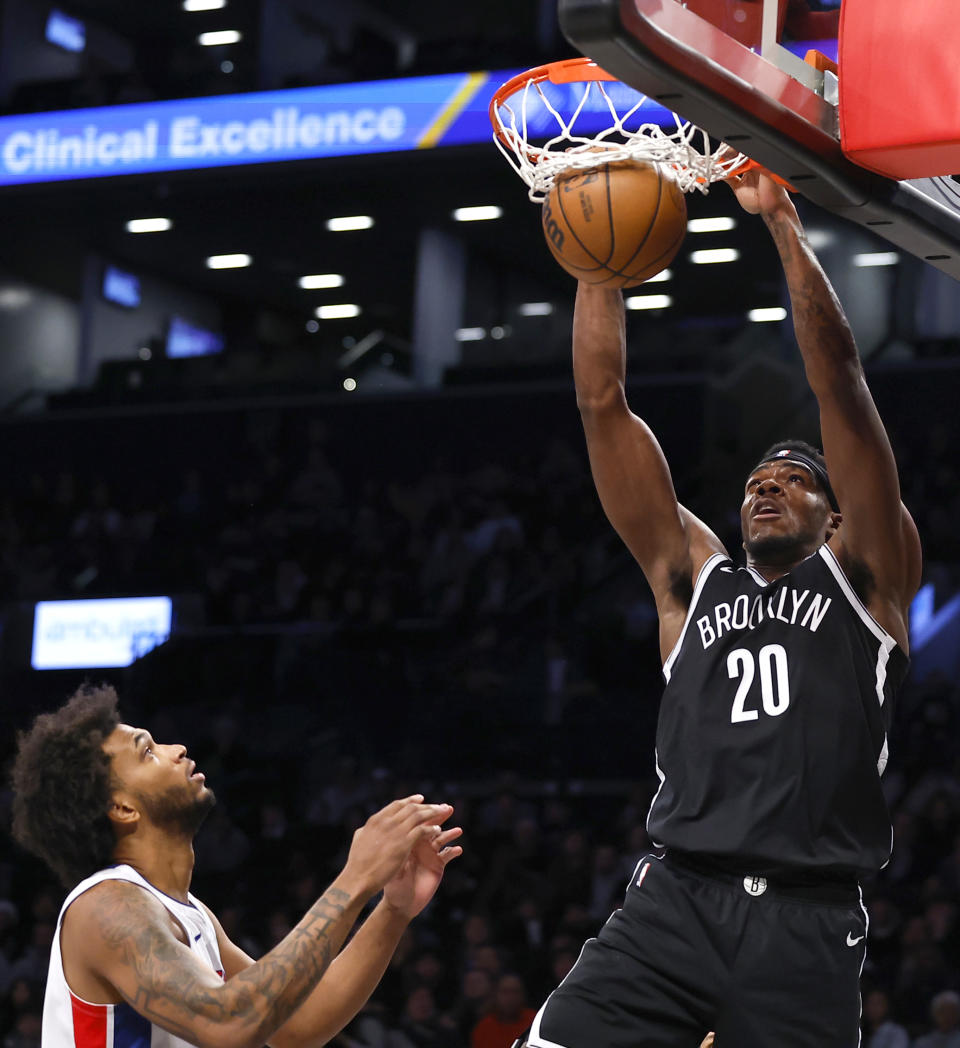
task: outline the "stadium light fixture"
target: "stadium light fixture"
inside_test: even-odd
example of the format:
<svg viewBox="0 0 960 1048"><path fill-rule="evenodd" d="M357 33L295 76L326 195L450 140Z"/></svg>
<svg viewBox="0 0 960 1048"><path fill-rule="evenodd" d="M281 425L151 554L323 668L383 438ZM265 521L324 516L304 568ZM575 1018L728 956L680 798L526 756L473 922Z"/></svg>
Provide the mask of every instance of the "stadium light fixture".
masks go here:
<svg viewBox="0 0 960 1048"><path fill-rule="evenodd" d="M133 219L128 221L125 228L128 232L136 234L162 232L170 230L173 224L169 218L159 217L149 218Z"/></svg>
<svg viewBox="0 0 960 1048"><path fill-rule="evenodd" d="M687 231L690 233L705 233L729 231L736 227L736 222L734 218L729 216L717 216L715 217L690 219L687 223Z"/></svg>
<svg viewBox="0 0 960 1048"><path fill-rule="evenodd" d="M214 255L207 258L206 263L207 267L215 270L241 268L249 267L252 263L252 258L249 254L237 253L233 254Z"/></svg>
<svg viewBox="0 0 960 1048"><path fill-rule="evenodd" d="M748 319L752 322L778 322L787 318L787 310L783 307L779 306L777 307L764 307L751 309L748 313Z"/></svg>
<svg viewBox="0 0 960 1048"><path fill-rule="evenodd" d="M896 265L899 261L900 257L898 253L894 252L874 252L872 253L862 253L853 255L853 265L859 268L889 266Z"/></svg>
<svg viewBox="0 0 960 1048"><path fill-rule="evenodd" d="M499 206L493 205L485 205L481 206L473 206L457 208L453 211L452 216L456 221L464 222L493 220L502 217L503 211Z"/></svg>
<svg viewBox="0 0 960 1048"><path fill-rule="evenodd" d="M330 231L335 232L361 230L371 228L374 224L374 220L371 216L361 215L356 216L347 216L332 218L326 221L326 228Z"/></svg>
<svg viewBox="0 0 960 1048"><path fill-rule="evenodd" d="M341 304L324 305L316 308L315 314L317 318L323 320L352 318L360 315L361 309L357 304L343 303Z"/></svg>
<svg viewBox="0 0 960 1048"><path fill-rule="evenodd" d="M242 38L242 34L236 30L219 30L201 33L198 37L198 43L204 46L220 46L238 43Z"/></svg>
<svg viewBox="0 0 960 1048"><path fill-rule="evenodd" d="M672 298L667 295L645 295L641 296L631 296L626 298L625 303L626 308L632 310L645 310L662 309L667 308L672 305Z"/></svg>
<svg viewBox="0 0 960 1048"><path fill-rule="evenodd" d="M719 248L715 249L706 249L693 251L690 256L690 261L695 264L713 264L733 262L739 259L740 255L739 250L732 248Z"/></svg>
<svg viewBox="0 0 960 1048"><path fill-rule="evenodd" d="M340 274L314 274L304 276L299 279L298 284L300 288L308 290L323 289L329 289L341 287L344 283L344 277Z"/></svg>

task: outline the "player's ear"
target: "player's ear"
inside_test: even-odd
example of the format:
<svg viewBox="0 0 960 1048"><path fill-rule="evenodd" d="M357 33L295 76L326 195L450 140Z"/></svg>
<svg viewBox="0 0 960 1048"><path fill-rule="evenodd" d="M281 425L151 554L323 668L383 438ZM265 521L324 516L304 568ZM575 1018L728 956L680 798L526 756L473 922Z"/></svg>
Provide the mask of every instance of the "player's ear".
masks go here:
<svg viewBox="0 0 960 1048"><path fill-rule="evenodd" d="M108 817L114 825L114 829L119 832L128 831L134 829L140 820L140 810L132 803L132 799L120 790L113 794L107 811Z"/></svg>
<svg viewBox="0 0 960 1048"><path fill-rule="evenodd" d="M826 538L829 539L839 528L842 523L842 514L838 511L832 511L828 519L827 533Z"/></svg>

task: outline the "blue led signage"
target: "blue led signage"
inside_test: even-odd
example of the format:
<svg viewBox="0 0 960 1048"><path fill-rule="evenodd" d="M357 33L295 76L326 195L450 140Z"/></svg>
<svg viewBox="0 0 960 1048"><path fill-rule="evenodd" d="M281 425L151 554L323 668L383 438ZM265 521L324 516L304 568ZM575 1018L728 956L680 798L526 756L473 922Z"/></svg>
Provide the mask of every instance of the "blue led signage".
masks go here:
<svg viewBox="0 0 960 1048"><path fill-rule="evenodd" d="M0 118L0 185L42 182L406 150L487 141L492 137L486 109L493 90L514 73L510 71L409 78L271 92L14 116Z"/></svg>
<svg viewBox="0 0 960 1048"><path fill-rule="evenodd" d="M495 90L520 71L506 70L342 84L292 90L0 117L0 186L261 163L268 163L492 142L487 106ZM609 111L601 104L595 113L585 111L577 129L587 133L609 127ZM672 116L661 106L645 101L636 122L672 123ZM550 93L575 107L582 94L581 85L557 85ZM545 112L543 134L556 131L552 116ZM612 90L636 94L621 84Z"/></svg>
<svg viewBox="0 0 960 1048"><path fill-rule="evenodd" d="M50 12L46 23L45 34L47 41L70 52L79 53L84 51L86 44L86 30L83 22L55 9Z"/></svg>
<svg viewBox="0 0 960 1048"><path fill-rule="evenodd" d="M105 299L118 305L131 309L139 306L141 302L141 290L140 279L136 276L111 265L107 265L104 270L102 286L102 294Z"/></svg>

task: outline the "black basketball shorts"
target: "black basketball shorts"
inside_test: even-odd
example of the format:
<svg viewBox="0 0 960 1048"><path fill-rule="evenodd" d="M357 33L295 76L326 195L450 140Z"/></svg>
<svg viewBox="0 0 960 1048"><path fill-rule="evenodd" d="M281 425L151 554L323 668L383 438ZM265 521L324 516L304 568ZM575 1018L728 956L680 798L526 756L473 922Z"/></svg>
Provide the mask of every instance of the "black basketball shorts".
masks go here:
<svg viewBox="0 0 960 1048"><path fill-rule="evenodd" d="M867 918L857 886L828 902L805 891L789 894L757 876L706 875L671 859L647 855L637 865L622 908L613 913L596 938L587 941L575 966L538 1012L527 1039L531 1048L697 1048L708 1031L716 1032L715 1048L858 1048L860 1009L859 979L866 953Z"/></svg>

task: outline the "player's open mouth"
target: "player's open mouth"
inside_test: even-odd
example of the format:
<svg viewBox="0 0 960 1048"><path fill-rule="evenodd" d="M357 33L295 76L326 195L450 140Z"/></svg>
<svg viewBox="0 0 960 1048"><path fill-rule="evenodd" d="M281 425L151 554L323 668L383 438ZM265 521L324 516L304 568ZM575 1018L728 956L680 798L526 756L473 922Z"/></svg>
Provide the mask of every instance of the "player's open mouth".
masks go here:
<svg viewBox="0 0 960 1048"><path fill-rule="evenodd" d="M779 510L773 502L769 500L764 500L756 505L751 515L753 519L766 520L775 519L781 515Z"/></svg>

